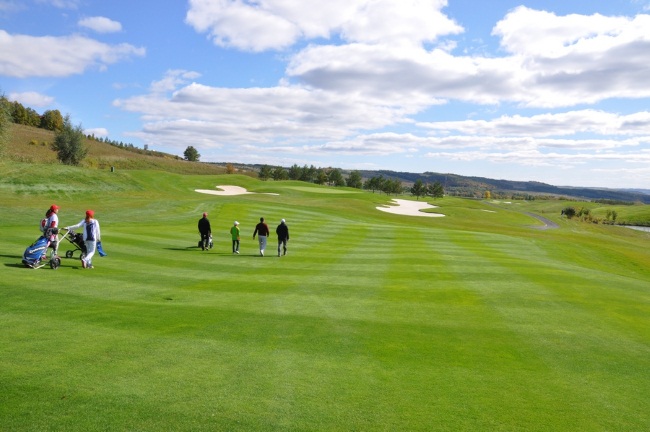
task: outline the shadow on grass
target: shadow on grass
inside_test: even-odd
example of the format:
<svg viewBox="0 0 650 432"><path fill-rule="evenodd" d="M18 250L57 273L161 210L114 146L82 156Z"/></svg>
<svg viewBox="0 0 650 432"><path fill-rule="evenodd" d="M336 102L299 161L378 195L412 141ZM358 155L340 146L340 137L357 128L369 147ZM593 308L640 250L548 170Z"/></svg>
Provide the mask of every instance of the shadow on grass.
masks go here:
<svg viewBox="0 0 650 432"><path fill-rule="evenodd" d="M259 252L255 253L245 253L235 254L231 252L218 252L213 249L205 251L200 250L200 248L196 246L190 246L183 248L176 248L168 247L163 249L171 251L192 252L198 251L202 254L207 254L215 256L223 256L242 257L246 257L250 258L252 257L265 258L261 256L260 257ZM271 254L271 255L268 254L264 257L272 257L276 255Z"/></svg>

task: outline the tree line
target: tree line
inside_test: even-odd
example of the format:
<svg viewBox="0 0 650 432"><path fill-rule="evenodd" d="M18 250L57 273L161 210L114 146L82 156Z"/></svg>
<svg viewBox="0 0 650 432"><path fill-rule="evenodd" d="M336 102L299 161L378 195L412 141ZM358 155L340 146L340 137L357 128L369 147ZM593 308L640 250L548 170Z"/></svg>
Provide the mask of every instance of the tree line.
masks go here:
<svg viewBox="0 0 650 432"><path fill-rule="evenodd" d="M287 169L281 166L275 166L263 165L260 169L258 176L261 180L294 180L337 187L343 186L383 193L388 195L409 192L418 198L422 196L431 196L435 198L444 196L444 190L442 185L439 181L432 184L424 184L421 180L417 180L411 188L405 188L400 179L387 177L380 175L368 178L364 181L360 171L356 170L351 171L346 178L341 169L329 167L325 168L318 168L313 165L309 166L305 165L301 167L296 164Z"/></svg>
<svg viewBox="0 0 650 432"><path fill-rule="evenodd" d="M8 100L5 96L0 96L0 102L2 109L9 118L12 123L41 128L52 131L59 131L63 129L65 119L59 110L47 110L41 115L32 108L23 106L22 104L16 101L12 102Z"/></svg>

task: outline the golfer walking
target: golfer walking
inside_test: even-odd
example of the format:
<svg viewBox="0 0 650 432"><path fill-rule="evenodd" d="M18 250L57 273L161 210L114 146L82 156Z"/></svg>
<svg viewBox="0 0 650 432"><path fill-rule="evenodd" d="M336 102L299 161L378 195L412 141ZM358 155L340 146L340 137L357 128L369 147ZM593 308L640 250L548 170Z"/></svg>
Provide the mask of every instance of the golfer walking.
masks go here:
<svg viewBox="0 0 650 432"><path fill-rule="evenodd" d="M239 222L235 221L233 226L232 226L230 230L232 241L232 250L233 254L239 254L240 237L240 233Z"/></svg>
<svg viewBox="0 0 650 432"><path fill-rule="evenodd" d="M45 218L42 219L40 225L40 229L44 237L47 237L50 242L50 247L54 250L54 254L57 254L58 250L58 241L57 243L58 235L53 233L57 230L59 221L58 216L59 206L52 204L45 214Z"/></svg>
<svg viewBox="0 0 650 432"><path fill-rule="evenodd" d="M204 212L201 219L199 219L198 224L198 229L201 235L201 246L202 250L208 249L211 232L211 228L210 223L207 217L209 213Z"/></svg>
<svg viewBox="0 0 650 432"><path fill-rule="evenodd" d="M287 225L285 219L282 219L280 225L276 229L276 233L278 237L278 258L280 255L282 245L283 247L283 255L287 255L287 243L289 239L289 230Z"/></svg>
<svg viewBox="0 0 650 432"><path fill-rule="evenodd" d="M75 225L65 227L66 230L73 230L78 228L82 228L83 238L86 248L86 254L81 259L83 269L84 268L93 268L92 261L92 257L94 256L97 246L97 242L101 241L100 227L98 220L94 219L94 210L86 210L85 218Z"/></svg>
<svg viewBox="0 0 650 432"><path fill-rule="evenodd" d="M267 243L267 239L270 233L268 225L264 222L264 218L262 216L259 223L256 226L253 235L253 240L258 234L258 238L260 253L261 256L264 256L264 252L266 248Z"/></svg>

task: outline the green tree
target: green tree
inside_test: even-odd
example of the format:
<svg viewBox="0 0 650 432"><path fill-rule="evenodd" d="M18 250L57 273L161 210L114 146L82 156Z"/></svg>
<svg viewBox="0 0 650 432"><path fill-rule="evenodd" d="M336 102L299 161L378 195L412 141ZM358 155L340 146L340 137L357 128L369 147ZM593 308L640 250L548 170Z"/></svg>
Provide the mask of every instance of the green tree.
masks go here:
<svg viewBox="0 0 650 432"><path fill-rule="evenodd" d="M421 179L417 179L416 181L410 189L410 193L416 197L418 201L421 195L422 196L426 195L427 190L427 186L423 183Z"/></svg>
<svg viewBox="0 0 650 432"><path fill-rule="evenodd" d="M567 207L562 210L561 214L565 216L569 219L573 218L576 214L576 209L573 207Z"/></svg>
<svg viewBox="0 0 650 432"><path fill-rule="evenodd" d="M401 181L397 179L388 178L383 180L381 184L381 191L388 195L395 194L403 193L403 189Z"/></svg>
<svg viewBox="0 0 650 432"><path fill-rule="evenodd" d="M337 187L343 186L345 185L345 181L340 170L338 168L334 168L336 169L331 170L328 176L329 183Z"/></svg>
<svg viewBox="0 0 650 432"><path fill-rule="evenodd" d="M315 182L315 183L321 185L326 184L328 180L328 175L327 173L324 169L320 168L316 171Z"/></svg>
<svg viewBox="0 0 650 432"><path fill-rule="evenodd" d="M287 180L289 177L286 169L280 166L278 166L273 170L272 175L273 179L277 181L283 180Z"/></svg>
<svg viewBox="0 0 650 432"><path fill-rule="evenodd" d="M292 180L300 180L301 173L301 169L297 164L293 164L290 168L288 172L289 179Z"/></svg>
<svg viewBox="0 0 650 432"><path fill-rule="evenodd" d="M356 170L351 172L346 180L346 183L348 187L350 187L360 189L362 188L362 179L361 175L359 171Z"/></svg>
<svg viewBox="0 0 650 432"><path fill-rule="evenodd" d="M433 197L434 198L442 198L444 195L444 189L442 185L439 181L437 181L432 184L427 185L427 194Z"/></svg>
<svg viewBox="0 0 650 432"><path fill-rule="evenodd" d="M316 178L317 170L316 168L313 164L309 167L305 164L301 170L301 174L299 179L302 181L309 182L313 182Z"/></svg>
<svg viewBox="0 0 650 432"><path fill-rule="evenodd" d="M271 167L267 165L263 165L260 170L260 171L258 175L259 179L264 180L266 180L272 177L272 171Z"/></svg>
<svg viewBox="0 0 650 432"><path fill-rule="evenodd" d="M10 125L12 121L10 113L10 108L11 104L3 95L0 99L0 157L3 157L6 146L9 139L9 132Z"/></svg>
<svg viewBox="0 0 650 432"><path fill-rule="evenodd" d="M71 123L69 115L67 115L64 120L63 128L56 133L52 148L57 152L59 161L67 165L79 165L85 157L87 153L87 149L83 142L84 138L84 134L81 125L73 126Z"/></svg>
<svg viewBox="0 0 650 432"><path fill-rule="evenodd" d="M195 162L199 161L201 155L198 152L193 146L188 146L184 152L184 156L185 160L193 162Z"/></svg>
<svg viewBox="0 0 650 432"><path fill-rule="evenodd" d="M371 178L366 180L364 183L364 189L369 190L370 190L374 193L377 190L382 191L383 189L383 184L385 180L382 175L378 176L375 176Z"/></svg>
<svg viewBox="0 0 650 432"><path fill-rule="evenodd" d="M12 118L14 123L24 125L28 124L28 116L27 111L23 105L16 101L12 102L12 108L11 112Z"/></svg>
<svg viewBox="0 0 650 432"><path fill-rule="evenodd" d="M59 110L46 110L41 117L40 122L40 127L47 130L56 131L63 129L64 120Z"/></svg>

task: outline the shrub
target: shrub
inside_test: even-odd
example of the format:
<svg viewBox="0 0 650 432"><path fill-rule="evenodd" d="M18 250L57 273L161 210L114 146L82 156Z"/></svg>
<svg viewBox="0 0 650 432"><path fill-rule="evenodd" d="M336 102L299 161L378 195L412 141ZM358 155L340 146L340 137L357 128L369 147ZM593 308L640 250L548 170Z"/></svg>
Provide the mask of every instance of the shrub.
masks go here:
<svg viewBox="0 0 650 432"><path fill-rule="evenodd" d="M567 207L563 209L561 214L566 216L569 219L573 218L576 214L576 211L574 207Z"/></svg>

